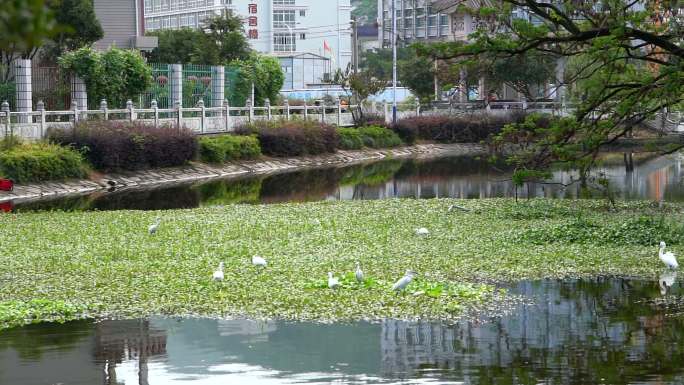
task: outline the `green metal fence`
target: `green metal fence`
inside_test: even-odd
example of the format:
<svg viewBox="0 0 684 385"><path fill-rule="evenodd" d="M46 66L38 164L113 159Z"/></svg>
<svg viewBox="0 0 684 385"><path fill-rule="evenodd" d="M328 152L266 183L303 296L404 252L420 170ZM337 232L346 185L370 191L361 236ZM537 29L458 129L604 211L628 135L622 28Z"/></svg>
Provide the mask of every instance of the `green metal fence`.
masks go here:
<svg viewBox="0 0 684 385"><path fill-rule="evenodd" d="M195 107L200 100L204 101L205 105L209 106L211 99L211 83L212 75L211 66L205 65L183 65L183 107Z"/></svg>
<svg viewBox="0 0 684 385"><path fill-rule="evenodd" d="M170 67L168 64L150 63L152 71L153 82L151 87L144 93L140 97L139 107L144 108L150 108L152 100L157 100L157 106L164 109L172 107L170 92Z"/></svg>

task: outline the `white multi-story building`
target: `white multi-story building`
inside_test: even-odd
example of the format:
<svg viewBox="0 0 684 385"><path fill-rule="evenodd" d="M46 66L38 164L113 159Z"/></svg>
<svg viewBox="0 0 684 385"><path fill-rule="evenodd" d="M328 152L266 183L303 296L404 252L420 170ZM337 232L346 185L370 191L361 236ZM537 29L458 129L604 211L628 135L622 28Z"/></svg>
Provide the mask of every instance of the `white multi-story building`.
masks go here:
<svg viewBox="0 0 684 385"><path fill-rule="evenodd" d="M297 89L311 87L324 82L338 69L345 70L352 58L351 35L351 8L349 0L144 0L146 31L187 27L199 28L205 18L225 12L230 12L244 18L245 31L253 49L263 53L279 56L286 77L284 89Z"/></svg>

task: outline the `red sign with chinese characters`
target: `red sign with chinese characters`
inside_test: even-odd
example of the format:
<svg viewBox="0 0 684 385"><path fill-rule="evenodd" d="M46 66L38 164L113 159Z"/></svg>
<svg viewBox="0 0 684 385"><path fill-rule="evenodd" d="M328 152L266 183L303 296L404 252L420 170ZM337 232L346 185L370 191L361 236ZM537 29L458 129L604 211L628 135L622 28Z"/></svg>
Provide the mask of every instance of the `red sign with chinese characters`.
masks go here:
<svg viewBox="0 0 684 385"><path fill-rule="evenodd" d="M247 34L249 39L258 39L259 34L256 28L249 29ZM258 20L257 16L250 16L248 19L248 25L251 27L258 27ZM252 15L256 15L258 13L258 9L257 4L248 4L248 13Z"/></svg>

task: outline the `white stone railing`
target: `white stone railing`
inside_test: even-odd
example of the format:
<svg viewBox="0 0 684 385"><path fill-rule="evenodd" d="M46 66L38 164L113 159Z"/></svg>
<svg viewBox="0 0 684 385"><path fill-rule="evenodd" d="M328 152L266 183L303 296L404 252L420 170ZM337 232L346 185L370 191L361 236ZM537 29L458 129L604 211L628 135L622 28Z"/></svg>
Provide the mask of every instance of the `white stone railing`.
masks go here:
<svg viewBox="0 0 684 385"><path fill-rule="evenodd" d="M339 101L334 105L311 105L291 106L286 102L280 106L271 106L268 100L264 107L252 107L249 102L246 107L232 107L226 101L222 107L206 107L201 100L196 107L189 108L178 106L166 109L158 108L156 101L152 101L152 107L145 109L136 108L129 99L126 109L108 109L106 101L101 101L101 108L96 110L80 110L74 102L70 110L62 111L46 111L40 102L36 111L9 111L9 105L3 104L0 108L0 131L7 135L14 135L29 139L40 139L45 138L49 129L69 129L77 122L84 120L130 121L144 122L156 127L166 125L178 127L186 127L200 135L233 132L239 126L250 122L262 120L281 120L300 119L325 123L342 127L355 125L351 110L357 106L342 105Z"/></svg>

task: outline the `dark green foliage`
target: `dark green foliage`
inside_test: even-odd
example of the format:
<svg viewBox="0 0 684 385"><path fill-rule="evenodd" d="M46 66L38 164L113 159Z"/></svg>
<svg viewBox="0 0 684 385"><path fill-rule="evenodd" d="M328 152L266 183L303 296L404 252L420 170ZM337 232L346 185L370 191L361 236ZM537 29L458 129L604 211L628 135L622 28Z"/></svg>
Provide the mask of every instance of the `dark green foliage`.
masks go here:
<svg viewBox="0 0 684 385"><path fill-rule="evenodd" d="M147 57L149 62L153 63L176 64L176 63L187 64L194 63L193 57L198 49L198 42L206 38L202 31L185 27L176 30L166 29L148 33L149 36L158 36L158 46L149 53Z"/></svg>
<svg viewBox="0 0 684 385"><path fill-rule="evenodd" d="M340 148L346 150L357 150L364 147L377 148L387 148L399 146L403 144L401 138L393 131L384 127L376 126L364 126L359 128L342 128L338 129L341 138L340 143Z"/></svg>
<svg viewBox="0 0 684 385"><path fill-rule="evenodd" d="M402 145L403 143L400 137L393 131L387 128L378 126L365 126L358 129L363 139L363 142L365 146L373 148L383 148L396 147Z"/></svg>
<svg viewBox="0 0 684 385"><path fill-rule="evenodd" d="M364 145L364 141L362 136L359 130L355 128L339 128L338 132L340 136L340 149L347 150L357 150L362 149Z"/></svg>
<svg viewBox="0 0 684 385"><path fill-rule="evenodd" d="M97 18L93 4L93 0L47 0L48 7L54 11L56 21L59 23L62 29L53 39L53 43L48 45L48 51L49 57L44 57L52 62L64 52L74 50L88 46L103 38L104 32L100 23Z"/></svg>
<svg viewBox="0 0 684 385"><path fill-rule="evenodd" d="M661 217L641 216L626 219L620 222L615 222L604 224L597 221L577 218L562 224L525 230L520 236L521 240L537 244L560 243L600 244L620 244L629 245L656 246L659 241L664 241L669 244L681 244L684 239L684 228L681 224L668 221Z"/></svg>
<svg viewBox="0 0 684 385"><path fill-rule="evenodd" d="M252 136L220 135L221 136L204 137L199 140L199 153L201 161L211 163L221 163L228 161L242 159L251 159L261 156L261 150L258 139Z"/></svg>
<svg viewBox="0 0 684 385"><path fill-rule="evenodd" d="M18 183L22 183L84 177L87 172L81 154L69 148L53 144L41 143L15 145L11 149L0 151L0 176L12 179Z"/></svg>
<svg viewBox="0 0 684 385"><path fill-rule="evenodd" d="M413 144L417 140L435 141L442 143L477 143L501 132L506 124L523 121L524 114L514 114L508 117L498 117L482 115L466 116L425 116L415 117L399 120L393 129L406 143Z"/></svg>
<svg viewBox="0 0 684 385"><path fill-rule="evenodd" d="M138 122L89 121L78 123L73 130L54 130L49 133L51 140L64 145L71 145L83 151L86 157L96 169L105 171L122 170L136 170L159 167L169 167L183 165L195 158L197 153L197 140L193 133L186 129L178 129L174 127L154 127Z"/></svg>
<svg viewBox="0 0 684 385"><path fill-rule="evenodd" d="M335 127L316 122L293 120L291 121L260 121L238 128L237 133L256 134L259 140L262 151L265 155L283 157L309 155L315 155L334 152L339 147L340 137Z"/></svg>
<svg viewBox="0 0 684 385"><path fill-rule="evenodd" d="M186 64L217 65L225 65L235 60L244 60L250 57L251 51L249 44L244 34L242 22L238 16L227 14L213 17L206 20L203 27L199 29L182 28L177 30L164 30L148 33L159 38L159 45L150 53L148 58L150 62L171 64L175 63Z"/></svg>

